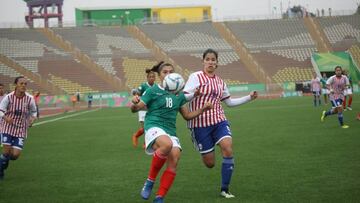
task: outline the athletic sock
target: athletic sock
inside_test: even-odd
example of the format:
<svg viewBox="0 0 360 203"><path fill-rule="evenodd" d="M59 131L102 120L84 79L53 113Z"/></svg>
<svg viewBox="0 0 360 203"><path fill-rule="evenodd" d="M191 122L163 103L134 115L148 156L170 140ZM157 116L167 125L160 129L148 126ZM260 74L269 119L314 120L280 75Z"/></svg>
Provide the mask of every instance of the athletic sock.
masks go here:
<svg viewBox="0 0 360 203"><path fill-rule="evenodd" d="M343 113L338 113L338 119L341 126L343 126Z"/></svg>
<svg viewBox="0 0 360 203"><path fill-rule="evenodd" d="M352 101L352 97L350 97L348 103L348 107L350 107L351 109Z"/></svg>
<svg viewBox="0 0 360 203"><path fill-rule="evenodd" d="M2 168L5 169L7 168L9 163L10 157L9 155L1 154L0 157L0 163Z"/></svg>
<svg viewBox="0 0 360 203"><path fill-rule="evenodd" d="M153 155L153 156L149 173L148 179L152 181L156 181L155 180L159 172L165 163L167 159L167 156L164 155L158 150L157 149Z"/></svg>
<svg viewBox="0 0 360 203"><path fill-rule="evenodd" d="M171 187L173 183L176 176L176 172L168 168L168 169L165 170L162 176L160 181L160 185L158 190L157 195L158 196L164 197L167 193L168 191Z"/></svg>
<svg viewBox="0 0 360 203"><path fill-rule="evenodd" d="M233 171L234 165L234 161L233 157L223 157L222 168L221 172L222 178L222 182L221 191L225 191L228 192L228 188L230 183Z"/></svg>
<svg viewBox="0 0 360 203"><path fill-rule="evenodd" d="M139 128L135 134L136 139L137 138L141 136L144 132L144 128Z"/></svg>

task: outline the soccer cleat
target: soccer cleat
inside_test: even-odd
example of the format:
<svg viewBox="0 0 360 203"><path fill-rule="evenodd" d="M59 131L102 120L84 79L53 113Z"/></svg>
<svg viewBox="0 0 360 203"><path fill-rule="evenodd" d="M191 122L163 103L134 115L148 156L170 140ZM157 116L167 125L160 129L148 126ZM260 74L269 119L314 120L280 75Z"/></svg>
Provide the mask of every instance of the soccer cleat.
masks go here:
<svg viewBox="0 0 360 203"><path fill-rule="evenodd" d="M346 129L350 127L347 125L344 125L340 126L344 129Z"/></svg>
<svg viewBox="0 0 360 203"><path fill-rule="evenodd" d="M220 196L224 197L225 198L234 198L235 196L230 193L231 192L221 191Z"/></svg>
<svg viewBox="0 0 360 203"><path fill-rule="evenodd" d="M350 107L345 108L350 111L353 109Z"/></svg>
<svg viewBox="0 0 360 203"><path fill-rule="evenodd" d="M135 134L132 136L132 140L133 146L134 147L136 148L138 144L138 139Z"/></svg>
<svg viewBox="0 0 360 203"><path fill-rule="evenodd" d="M323 111L322 114L321 118L321 122L324 122L326 111Z"/></svg>
<svg viewBox="0 0 360 203"><path fill-rule="evenodd" d="M159 196L155 196L157 197L153 200L153 203L163 203L164 201L163 197Z"/></svg>
<svg viewBox="0 0 360 203"><path fill-rule="evenodd" d="M147 179L145 183L143 189L142 187L141 194L142 198L146 200L149 199L149 198L151 194L152 189L154 184L154 182L148 179Z"/></svg>

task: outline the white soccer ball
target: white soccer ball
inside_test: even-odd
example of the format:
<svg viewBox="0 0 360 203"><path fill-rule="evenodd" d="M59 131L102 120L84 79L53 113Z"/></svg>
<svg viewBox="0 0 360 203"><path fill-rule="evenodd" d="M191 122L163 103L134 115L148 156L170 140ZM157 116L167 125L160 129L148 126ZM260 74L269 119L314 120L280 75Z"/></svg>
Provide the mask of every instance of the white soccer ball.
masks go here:
<svg viewBox="0 0 360 203"><path fill-rule="evenodd" d="M170 91L176 93L178 92L184 88L185 82L183 78L180 74L176 73L171 73L166 76L163 81L163 88L164 86L165 90Z"/></svg>

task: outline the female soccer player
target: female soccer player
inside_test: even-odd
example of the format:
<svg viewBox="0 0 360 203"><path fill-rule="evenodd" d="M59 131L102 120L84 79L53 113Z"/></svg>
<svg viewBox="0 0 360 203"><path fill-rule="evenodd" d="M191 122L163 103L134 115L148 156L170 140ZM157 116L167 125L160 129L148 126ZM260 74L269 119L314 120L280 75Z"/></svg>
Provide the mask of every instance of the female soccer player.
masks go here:
<svg viewBox="0 0 360 203"><path fill-rule="evenodd" d="M314 77L311 81L311 92L313 93L314 99L314 106L316 107L318 105L320 106L321 105L321 101L320 97L321 93L321 85L319 77L317 77L316 73L314 73Z"/></svg>
<svg viewBox="0 0 360 203"><path fill-rule="evenodd" d="M141 96L148 88L152 87L155 83L156 77L155 72L151 71L151 69L146 69L147 78L147 82L141 84L138 88L133 90L133 95L136 95ZM137 147L138 143L138 139L144 132L144 121L146 113L146 111L140 110L142 111L138 111L139 120L140 124L140 128L138 129L136 133L133 134L132 138L132 142L134 147Z"/></svg>
<svg viewBox="0 0 360 203"><path fill-rule="evenodd" d="M15 79L15 90L4 97L0 104L0 117L3 118L3 122L1 124L1 132L3 135L3 149L2 153L0 157L0 179L3 179L4 175L4 171L8 166L10 160L16 160L20 155L23 148L25 139L27 136L27 131L28 127L32 125L37 116L37 112L35 102L33 96L32 96L26 92L27 80L22 76L20 76Z"/></svg>
<svg viewBox="0 0 360 203"><path fill-rule="evenodd" d="M184 94L193 94L198 88L200 91L200 96L194 97L190 103L190 111L196 111L201 107L201 103L210 102L214 105L213 109L203 113L199 116L189 121L188 122L188 126L191 130L193 142L202 156L202 159L205 165L209 168L215 167L215 145L219 145L223 157L221 174L222 180L220 195L226 198L233 198L234 196L229 191L229 186L233 170L234 164L231 133L229 125L224 113L221 103L222 102L231 107L241 105L257 98L257 92L255 91L251 92L250 95L240 98L232 99L225 83L215 72L218 67L218 53L212 49L208 49L203 54L203 70L192 73L189 77L184 89Z"/></svg>
<svg viewBox="0 0 360 203"><path fill-rule="evenodd" d="M336 66L335 69L335 75L331 76L328 80L327 83L327 87L330 91L330 99L332 106L330 110L322 112L321 121L323 122L326 117L335 114L337 114L340 125L342 128L349 128L349 126L344 124L343 119L343 109L342 105L344 97L344 91L348 86L349 88L349 82L348 78L344 75L342 75L342 70L341 66Z"/></svg>
<svg viewBox="0 0 360 203"><path fill-rule="evenodd" d="M144 92L141 98L137 95L133 97L132 102L131 111L134 112L147 108L147 113L145 119L145 135L146 153L153 155L148 177L141 192L142 199L148 199L149 197L158 173L167 161L167 167L163 173L160 181L160 185L154 202L163 202L163 199L167 192L170 188L176 176L176 169L181 153L181 146L178 138L176 134L176 116L179 110L184 119L188 120L192 119L207 110L212 108L212 103L203 103L196 111L190 112L188 110L184 105L187 101L183 93L175 94L165 90L160 83L159 85L155 85ZM174 68L171 64L165 63L160 63L151 69L153 71L158 73L160 81L163 81L166 75L174 72Z"/></svg>

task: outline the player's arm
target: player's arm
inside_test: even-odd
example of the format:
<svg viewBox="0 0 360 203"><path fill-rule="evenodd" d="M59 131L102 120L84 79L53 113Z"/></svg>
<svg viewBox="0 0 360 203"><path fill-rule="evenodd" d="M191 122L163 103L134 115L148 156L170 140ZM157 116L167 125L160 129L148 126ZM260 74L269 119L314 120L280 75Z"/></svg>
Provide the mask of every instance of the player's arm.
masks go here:
<svg viewBox="0 0 360 203"><path fill-rule="evenodd" d="M145 110L146 108L146 106L144 102L139 99L141 98L137 95L135 95L132 99L132 104L130 108L132 113L138 112L140 110Z"/></svg>
<svg viewBox="0 0 360 203"><path fill-rule="evenodd" d="M30 111L29 126L32 126L33 122L37 119L37 109L36 104L34 98L32 98L30 102Z"/></svg>
<svg viewBox="0 0 360 203"><path fill-rule="evenodd" d="M200 91L199 88L200 84L198 79L196 75L195 74L191 74L189 77L188 81L187 81L183 90L186 100L186 101L190 101L194 98L200 95Z"/></svg>
<svg viewBox="0 0 360 203"><path fill-rule="evenodd" d="M333 79L334 76L330 77L326 82L326 88L331 92L329 93L334 93L333 88L332 90L331 86Z"/></svg>
<svg viewBox="0 0 360 203"><path fill-rule="evenodd" d="M222 101L229 107L233 107L241 105L246 103L257 98L258 95L256 91L251 91L249 95L239 98L231 98L230 92L226 84L225 84L223 92L223 97L222 95L221 101Z"/></svg>
<svg viewBox="0 0 360 203"><path fill-rule="evenodd" d="M5 115L6 112L9 104L9 100L8 96L4 96L6 97L1 101L0 106L0 119L2 118L4 121L10 124L14 123L13 122L13 119L12 118Z"/></svg>
<svg viewBox="0 0 360 203"><path fill-rule="evenodd" d="M213 108L213 107L212 103L208 102L202 107L203 108L198 109L195 111L190 112L186 106L187 105L183 105L180 109L180 112L182 116L185 120L190 120L198 116L204 112Z"/></svg>

